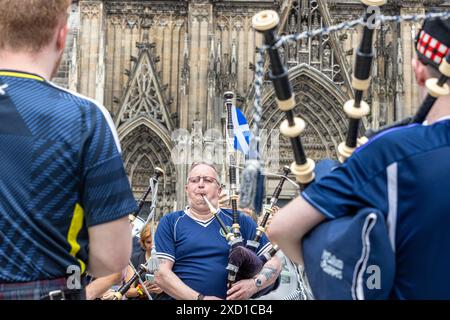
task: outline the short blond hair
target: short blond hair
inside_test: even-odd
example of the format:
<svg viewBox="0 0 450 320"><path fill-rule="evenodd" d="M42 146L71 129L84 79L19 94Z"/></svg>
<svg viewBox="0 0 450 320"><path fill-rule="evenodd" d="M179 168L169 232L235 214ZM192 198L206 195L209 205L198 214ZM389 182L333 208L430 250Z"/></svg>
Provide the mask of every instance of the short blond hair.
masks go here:
<svg viewBox="0 0 450 320"><path fill-rule="evenodd" d="M61 23L66 23L68 16L68 9L72 0L0 0L0 50L7 49L22 51L37 52L50 43L56 29Z"/></svg>

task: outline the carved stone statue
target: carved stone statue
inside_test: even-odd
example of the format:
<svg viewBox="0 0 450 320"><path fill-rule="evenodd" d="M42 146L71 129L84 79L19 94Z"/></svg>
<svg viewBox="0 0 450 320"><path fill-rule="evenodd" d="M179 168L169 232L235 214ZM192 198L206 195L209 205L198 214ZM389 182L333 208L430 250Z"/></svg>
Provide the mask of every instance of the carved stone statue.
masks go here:
<svg viewBox="0 0 450 320"><path fill-rule="evenodd" d="M331 58L331 50L329 45L326 45L323 52L323 69L331 69L332 65Z"/></svg>

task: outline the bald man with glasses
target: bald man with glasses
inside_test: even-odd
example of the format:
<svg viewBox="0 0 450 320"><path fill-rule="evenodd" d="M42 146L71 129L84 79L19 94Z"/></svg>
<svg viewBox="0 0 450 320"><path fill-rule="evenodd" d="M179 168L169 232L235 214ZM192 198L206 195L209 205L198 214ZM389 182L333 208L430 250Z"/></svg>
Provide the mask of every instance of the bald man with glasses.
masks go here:
<svg viewBox="0 0 450 320"><path fill-rule="evenodd" d="M275 257L268 261L258 275L253 278L239 281L231 288L227 290L227 272L226 267L228 263L229 246L220 225L211 213L203 198L204 195L216 208L218 206L219 196L222 190L216 169L208 163L196 163L191 166L185 188L188 200L188 206L185 210L173 212L164 216L160 222L155 237L155 242L160 265L159 270L156 274L156 284L167 293L166 298L179 300L238 299L248 299L275 282L281 270L281 265L279 259ZM241 213L239 219L242 235L245 240L254 238L256 230L256 225L251 218ZM233 222L231 211L222 209L219 215L230 230ZM270 249L270 244L264 235L258 250L258 254Z"/></svg>

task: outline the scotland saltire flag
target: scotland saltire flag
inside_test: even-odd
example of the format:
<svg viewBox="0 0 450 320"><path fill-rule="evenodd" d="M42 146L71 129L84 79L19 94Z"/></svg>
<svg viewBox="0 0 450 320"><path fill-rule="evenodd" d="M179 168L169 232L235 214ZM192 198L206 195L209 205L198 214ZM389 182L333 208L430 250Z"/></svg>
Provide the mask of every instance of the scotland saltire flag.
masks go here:
<svg viewBox="0 0 450 320"><path fill-rule="evenodd" d="M233 105L232 108L233 132L234 130L234 148L240 151L246 155L248 155L249 151L249 147L250 133L249 126L245 117L241 111Z"/></svg>

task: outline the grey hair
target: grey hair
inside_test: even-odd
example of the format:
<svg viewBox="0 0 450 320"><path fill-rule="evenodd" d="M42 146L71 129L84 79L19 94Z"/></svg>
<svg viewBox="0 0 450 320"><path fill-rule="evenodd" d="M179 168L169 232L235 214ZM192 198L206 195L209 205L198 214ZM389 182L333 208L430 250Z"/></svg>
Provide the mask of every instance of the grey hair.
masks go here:
<svg viewBox="0 0 450 320"><path fill-rule="evenodd" d="M189 170L188 177L189 175L193 169L199 165L205 165L213 169L215 173L216 177L215 177L217 181L218 184L221 185L219 178L219 176L218 171L216 167L213 163L204 161L201 161L197 162L193 162Z"/></svg>

